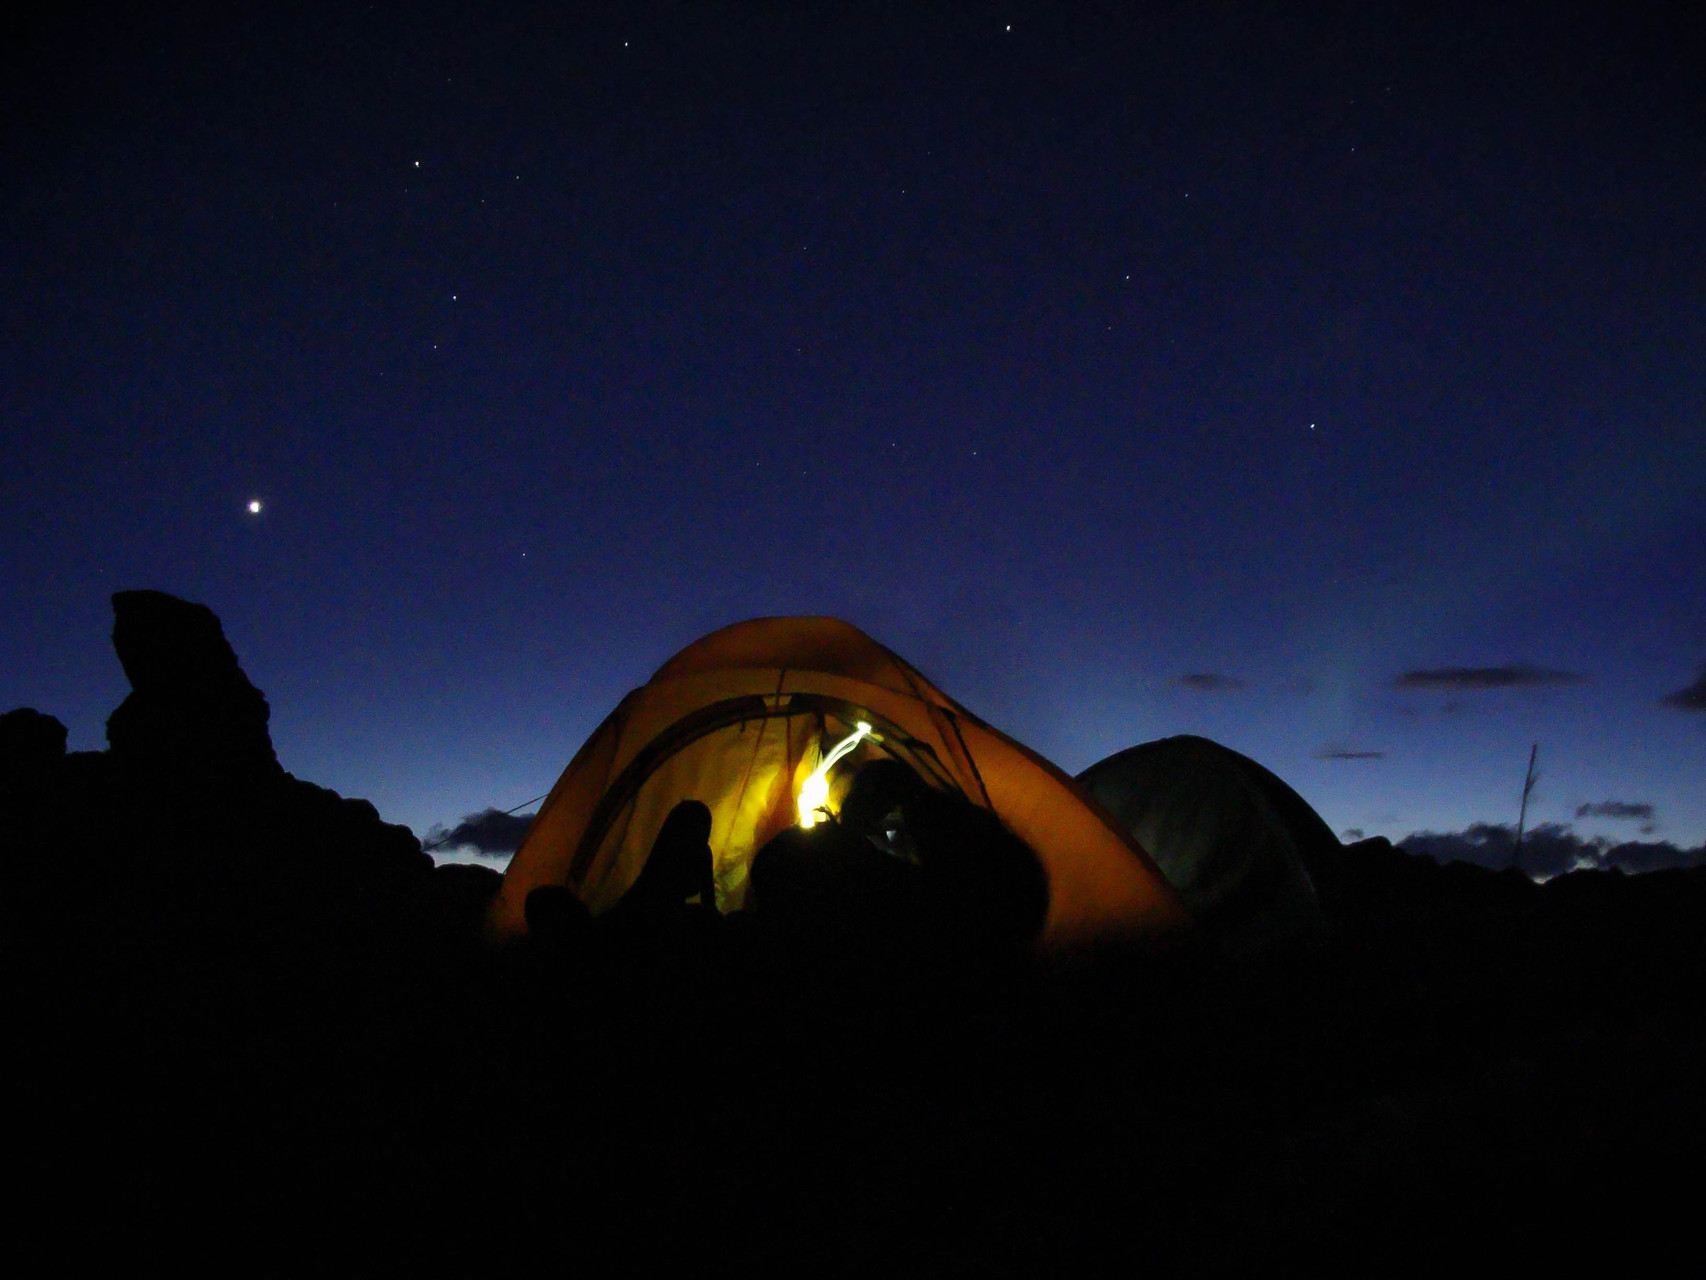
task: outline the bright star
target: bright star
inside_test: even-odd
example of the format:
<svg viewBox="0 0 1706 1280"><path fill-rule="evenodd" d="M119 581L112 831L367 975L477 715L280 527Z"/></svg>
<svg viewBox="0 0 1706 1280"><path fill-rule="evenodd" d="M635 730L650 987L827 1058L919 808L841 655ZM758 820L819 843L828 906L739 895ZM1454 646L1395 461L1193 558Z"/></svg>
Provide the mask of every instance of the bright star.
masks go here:
<svg viewBox="0 0 1706 1280"><path fill-rule="evenodd" d="M258 499L253 499L248 502L247 507L248 512L253 515L259 515L263 508L263 503Z"/></svg>

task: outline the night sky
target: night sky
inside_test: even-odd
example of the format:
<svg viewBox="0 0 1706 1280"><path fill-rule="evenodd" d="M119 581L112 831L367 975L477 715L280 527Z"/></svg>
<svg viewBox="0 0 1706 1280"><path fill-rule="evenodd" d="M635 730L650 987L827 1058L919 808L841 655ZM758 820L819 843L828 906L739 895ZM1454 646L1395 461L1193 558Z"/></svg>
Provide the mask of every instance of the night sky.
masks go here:
<svg viewBox="0 0 1706 1280"><path fill-rule="evenodd" d="M128 15L66 7L6 33L0 222L0 708L31 704L67 722L73 749L96 749L126 685L108 642L112 590L153 586L211 605L270 705L281 763L418 831L543 793L617 698L702 632L757 614L833 613L869 631L974 711L1074 772L1133 742L1198 731L1256 757L1298 788L1337 829L1392 836L1514 820L1530 743L1541 744L1531 821L1692 846L1706 840L1706 49L1692 4L679 4L513 7L207 5Z"/></svg>

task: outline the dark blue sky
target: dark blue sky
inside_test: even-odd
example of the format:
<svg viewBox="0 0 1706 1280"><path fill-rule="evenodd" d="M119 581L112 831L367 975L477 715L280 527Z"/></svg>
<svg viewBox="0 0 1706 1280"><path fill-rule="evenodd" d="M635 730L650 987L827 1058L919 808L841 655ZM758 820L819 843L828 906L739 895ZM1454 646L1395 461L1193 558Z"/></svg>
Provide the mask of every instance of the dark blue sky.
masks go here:
<svg viewBox="0 0 1706 1280"><path fill-rule="evenodd" d="M211 604L271 705L283 764L417 828L541 793L620 695L697 634L757 613L833 612L895 647L971 708L1074 771L1134 741L1194 730L1253 754L1296 785L1335 826L1391 835L1513 818L1530 741L1545 770L1530 820L1571 820L1584 803L1652 804L1658 839L1706 840L1706 713L1660 702L1701 677L1706 648L1706 43L1688 5L1352 5L562 5L494 17L490 7L202 6L126 18L64 10L7 38L1 240L0 702L52 711L91 749L125 685L106 641L110 590L154 586ZM1631 819L1587 819L1576 830L1634 837Z"/></svg>

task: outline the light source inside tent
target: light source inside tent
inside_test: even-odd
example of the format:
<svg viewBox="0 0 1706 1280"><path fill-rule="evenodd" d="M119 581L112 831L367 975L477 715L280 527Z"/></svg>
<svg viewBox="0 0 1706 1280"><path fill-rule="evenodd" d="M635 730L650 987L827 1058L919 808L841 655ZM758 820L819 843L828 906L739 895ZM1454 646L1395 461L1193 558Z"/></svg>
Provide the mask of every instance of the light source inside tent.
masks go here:
<svg viewBox="0 0 1706 1280"><path fill-rule="evenodd" d="M862 721L857 723L854 732L841 740L829 751L801 784L797 800L799 824L802 828L810 828L816 825L819 813L826 811L829 795L828 773L833 766L853 750L867 737L874 737L871 725Z"/></svg>

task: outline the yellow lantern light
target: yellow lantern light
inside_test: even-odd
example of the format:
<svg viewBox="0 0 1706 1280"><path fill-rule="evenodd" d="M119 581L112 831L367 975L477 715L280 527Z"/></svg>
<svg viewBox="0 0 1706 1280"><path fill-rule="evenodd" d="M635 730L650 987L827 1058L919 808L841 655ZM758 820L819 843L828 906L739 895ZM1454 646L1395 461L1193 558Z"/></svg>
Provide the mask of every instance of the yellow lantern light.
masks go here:
<svg viewBox="0 0 1706 1280"><path fill-rule="evenodd" d="M826 811L829 795L828 771L838 762L857 747L865 738L873 736L872 725L859 721L853 733L844 738L829 751L801 785L797 801L800 827L808 829L817 824L820 812Z"/></svg>

